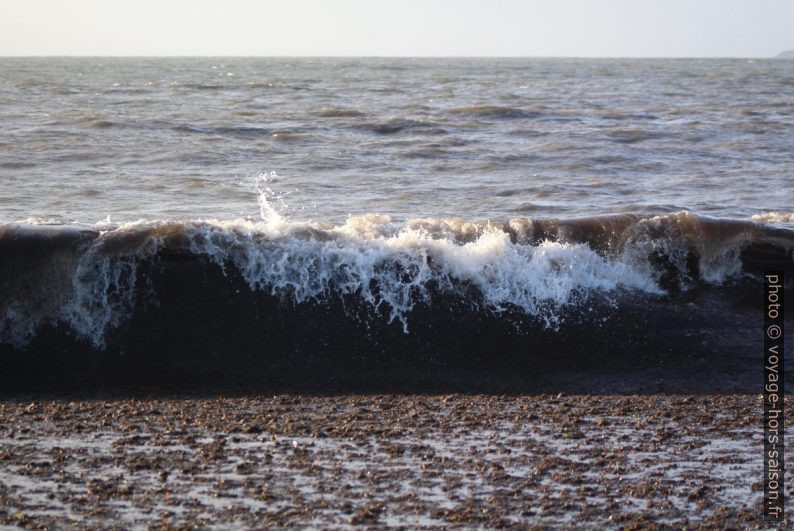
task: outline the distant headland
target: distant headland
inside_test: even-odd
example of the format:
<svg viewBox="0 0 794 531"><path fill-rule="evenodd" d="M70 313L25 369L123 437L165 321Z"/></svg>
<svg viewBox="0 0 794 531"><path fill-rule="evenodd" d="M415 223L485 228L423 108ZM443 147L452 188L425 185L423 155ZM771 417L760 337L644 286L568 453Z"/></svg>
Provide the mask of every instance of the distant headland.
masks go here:
<svg viewBox="0 0 794 531"><path fill-rule="evenodd" d="M790 50L787 50L782 52L775 56L775 58L784 59L794 59L794 49Z"/></svg>

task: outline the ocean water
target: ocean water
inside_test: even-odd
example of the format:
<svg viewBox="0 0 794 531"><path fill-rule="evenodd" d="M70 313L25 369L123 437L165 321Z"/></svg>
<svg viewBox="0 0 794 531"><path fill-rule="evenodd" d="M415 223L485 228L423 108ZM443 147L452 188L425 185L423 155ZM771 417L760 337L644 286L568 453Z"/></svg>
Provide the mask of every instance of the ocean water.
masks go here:
<svg viewBox="0 0 794 531"><path fill-rule="evenodd" d="M794 62L768 60L390 59L229 59L0 58L0 342L22 349L43 329L56 329L97 349L125 350L107 337L147 307L179 294L153 280L162 264L193 264L205 273L188 270L170 281L200 293L219 270L225 278L223 306L269 304L276 300L283 308L337 304L367 308L360 333L372 337L377 321L409 335L416 327L411 315L429 311L452 312L437 299L489 321L516 314L553 334L588 312L605 319L632 297L668 307L683 293L692 298L703 287L718 287L734 299L766 269L792 269L794 239ZM261 302L242 301L241 289Z"/></svg>
<svg viewBox="0 0 794 531"><path fill-rule="evenodd" d="M259 216L255 177L274 173L267 186L283 201L289 218L339 224L349 215L384 214L401 221L419 217L506 220L515 217L573 217L621 213L668 214L685 210L704 215L743 219L755 216L791 223L794 210L794 63L778 60L671 59L667 60L487 59L265 59L196 58L176 59L0 59L0 222L34 219L87 223L149 219L229 219Z"/></svg>

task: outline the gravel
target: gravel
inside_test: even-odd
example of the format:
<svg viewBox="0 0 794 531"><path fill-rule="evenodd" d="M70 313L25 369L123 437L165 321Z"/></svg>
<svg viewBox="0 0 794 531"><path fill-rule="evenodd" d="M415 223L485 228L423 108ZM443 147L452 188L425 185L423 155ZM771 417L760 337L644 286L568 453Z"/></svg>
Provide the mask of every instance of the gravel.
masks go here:
<svg viewBox="0 0 794 531"><path fill-rule="evenodd" d="M434 527L438 526L615 528L698 527L761 527L762 469L761 395L466 395L425 395L259 396L198 398L14 400L0 401L0 524L33 528L153 528L307 526Z"/></svg>

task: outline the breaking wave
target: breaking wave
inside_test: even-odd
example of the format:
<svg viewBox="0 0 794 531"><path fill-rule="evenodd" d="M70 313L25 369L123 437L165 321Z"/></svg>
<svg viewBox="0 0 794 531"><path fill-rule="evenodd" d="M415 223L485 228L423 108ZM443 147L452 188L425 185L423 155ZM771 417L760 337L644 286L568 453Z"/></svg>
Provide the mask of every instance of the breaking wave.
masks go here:
<svg viewBox="0 0 794 531"><path fill-rule="evenodd" d="M468 301L473 310L491 315L519 313L541 323L545 329L559 330L573 309L587 311L594 294L616 306L615 295L636 293L660 297L691 290L702 284L719 285L738 277L756 274L768 268L791 268L794 231L749 222L706 218L687 212L664 216L619 215L565 220L548 219L471 222L459 219L415 219L402 223L382 215L352 216L342 225L289 221L282 217L263 199L260 204L264 220L139 221L115 226L105 222L94 227L35 224L11 224L0 227L0 305L0 336L4 342L23 347L46 324L68 327L71 333L102 349L108 331L120 326L134 310L139 291L150 289L145 271L167 256L214 265L228 275L239 276L251 292L273 297L288 305L323 304L333 300L353 300L410 334L412 313L417 304L430 305L434 293L454 294Z"/></svg>

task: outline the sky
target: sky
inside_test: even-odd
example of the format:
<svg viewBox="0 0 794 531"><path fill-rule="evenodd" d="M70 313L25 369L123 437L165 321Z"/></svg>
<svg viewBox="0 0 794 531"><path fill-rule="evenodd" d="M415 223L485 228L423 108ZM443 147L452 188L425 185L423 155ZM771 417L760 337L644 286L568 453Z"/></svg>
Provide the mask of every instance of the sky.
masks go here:
<svg viewBox="0 0 794 531"><path fill-rule="evenodd" d="M769 57L787 49L794 49L794 0L317 0L0 0L0 56L36 55L233 56L487 56L646 57Z"/></svg>

